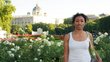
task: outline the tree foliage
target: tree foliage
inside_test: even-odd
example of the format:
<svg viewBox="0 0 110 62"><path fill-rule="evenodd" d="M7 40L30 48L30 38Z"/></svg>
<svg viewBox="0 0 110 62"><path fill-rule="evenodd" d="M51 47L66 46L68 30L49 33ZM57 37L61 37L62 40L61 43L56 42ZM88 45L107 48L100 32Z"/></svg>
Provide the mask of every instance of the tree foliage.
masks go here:
<svg viewBox="0 0 110 62"><path fill-rule="evenodd" d="M11 27L12 13L15 11L15 7L12 5L10 0L0 0L0 27L4 28L2 29L5 30L6 30L9 34Z"/></svg>
<svg viewBox="0 0 110 62"><path fill-rule="evenodd" d="M49 34L55 34L55 29L56 25L54 24L48 24Z"/></svg>
<svg viewBox="0 0 110 62"><path fill-rule="evenodd" d="M70 18L65 18L64 20L64 24L72 24L72 19Z"/></svg>
<svg viewBox="0 0 110 62"><path fill-rule="evenodd" d="M104 32L110 32L110 16L106 16L108 17L104 17L100 19L96 20L97 26L99 31Z"/></svg>
<svg viewBox="0 0 110 62"><path fill-rule="evenodd" d="M11 28L11 33L16 34L18 34L19 30L18 29L22 28L18 25L12 25Z"/></svg>
<svg viewBox="0 0 110 62"><path fill-rule="evenodd" d="M86 31L93 32L97 29L95 20L89 20L86 24L84 28Z"/></svg>
<svg viewBox="0 0 110 62"><path fill-rule="evenodd" d="M38 28L42 28L44 32L45 31L48 31L48 24L44 23L37 23L32 25L32 29L33 31L37 31Z"/></svg>
<svg viewBox="0 0 110 62"><path fill-rule="evenodd" d="M70 24L59 24L55 29L55 31L57 35L61 35L71 32L73 30L73 26Z"/></svg>
<svg viewBox="0 0 110 62"><path fill-rule="evenodd" d="M25 32L29 34L33 33L32 32L32 24L30 24L26 25L26 27Z"/></svg>

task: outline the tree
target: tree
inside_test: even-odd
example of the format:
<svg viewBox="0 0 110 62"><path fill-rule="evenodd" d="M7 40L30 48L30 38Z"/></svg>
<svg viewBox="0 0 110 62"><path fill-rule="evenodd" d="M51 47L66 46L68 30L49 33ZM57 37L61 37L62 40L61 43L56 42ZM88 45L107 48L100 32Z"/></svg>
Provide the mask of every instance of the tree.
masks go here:
<svg viewBox="0 0 110 62"><path fill-rule="evenodd" d="M92 32L96 31L96 29L97 29L95 20L89 20L86 24L86 25L84 29L87 31Z"/></svg>
<svg viewBox="0 0 110 62"><path fill-rule="evenodd" d="M67 33L73 30L73 28L72 24L59 24L55 29L56 34L58 35L62 35Z"/></svg>
<svg viewBox="0 0 110 62"><path fill-rule="evenodd" d="M55 34L55 24L48 24L49 34Z"/></svg>
<svg viewBox="0 0 110 62"><path fill-rule="evenodd" d="M48 24L44 23L37 23L32 25L33 28L32 29L33 31L37 31L38 28L42 28L44 32L45 31L48 31Z"/></svg>
<svg viewBox="0 0 110 62"><path fill-rule="evenodd" d="M32 24L28 24L27 26L26 24L25 32L29 34L33 33L32 32Z"/></svg>
<svg viewBox="0 0 110 62"><path fill-rule="evenodd" d="M21 34L22 35L27 33L21 28L18 29L18 34Z"/></svg>
<svg viewBox="0 0 110 62"><path fill-rule="evenodd" d="M72 18L67 18L65 19L64 20L64 24L72 24Z"/></svg>
<svg viewBox="0 0 110 62"><path fill-rule="evenodd" d="M19 25L12 25L11 28L11 33L16 34L18 34L19 31L17 30L21 28Z"/></svg>
<svg viewBox="0 0 110 62"><path fill-rule="evenodd" d="M10 32L11 26L12 14L15 10L15 7L12 5L10 0L0 0L0 26L4 29L2 30L6 30L9 34Z"/></svg>
<svg viewBox="0 0 110 62"><path fill-rule="evenodd" d="M109 34L110 30L110 16L106 16L108 17L104 17L100 19L96 20L97 26L98 26L98 30L102 32L108 32Z"/></svg>

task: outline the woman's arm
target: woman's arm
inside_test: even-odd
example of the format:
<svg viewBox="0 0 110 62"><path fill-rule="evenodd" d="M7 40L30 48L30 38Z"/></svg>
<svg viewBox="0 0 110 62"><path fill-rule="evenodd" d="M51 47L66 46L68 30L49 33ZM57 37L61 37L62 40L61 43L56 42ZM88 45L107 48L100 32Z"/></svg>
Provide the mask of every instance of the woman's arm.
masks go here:
<svg viewBox="0 0 110 62"><path fill-rule="evenodd" d="M68 62L68 58L69 50L69 34L66 34L64 38L64 62Z"/></svg>
<svg viewBox="0 0 110 62"><path fill-rule="evenodd" d="M93 42L93 37L91 33L90 34L90 41L91 39L90 44L90 48L95 52L96 58L98 62L102 62L102 60L99 55L95 49Z"/></svg>

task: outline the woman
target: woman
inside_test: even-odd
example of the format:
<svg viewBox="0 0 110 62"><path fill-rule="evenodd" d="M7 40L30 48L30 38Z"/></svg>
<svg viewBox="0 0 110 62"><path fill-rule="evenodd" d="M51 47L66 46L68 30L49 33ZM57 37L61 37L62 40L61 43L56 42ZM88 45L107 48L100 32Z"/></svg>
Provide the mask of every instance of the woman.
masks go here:
<svg viewBox="0 0 110 62"><path fill-rule="evenodd" d="M87 20L87 16L81 13L79 13L75 14L72 18L72 24L73 24L75 29L73 30L75 31L70 32L70 33L65 35L64 40L64 62L91 62L91 57L89 52L89 48L90 48L94 49L93 44L94 43L90 40L94 40L91 38L93 38L91 34L91 33L84 31L83 29L85 25ZM98 62L102 62L102 61L98 54L96 52L96 55Z"/></svg>

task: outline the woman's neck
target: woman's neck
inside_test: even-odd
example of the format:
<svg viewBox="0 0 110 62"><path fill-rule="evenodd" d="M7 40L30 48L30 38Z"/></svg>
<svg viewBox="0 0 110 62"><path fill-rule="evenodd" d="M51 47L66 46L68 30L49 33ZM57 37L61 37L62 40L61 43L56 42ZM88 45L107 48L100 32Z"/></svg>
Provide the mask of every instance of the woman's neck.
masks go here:
<svg viewBox="0 0 110 62"><path fill-rule="evenodd" d="M84 30L74 30L74 33L84 33Z"/></svg>

